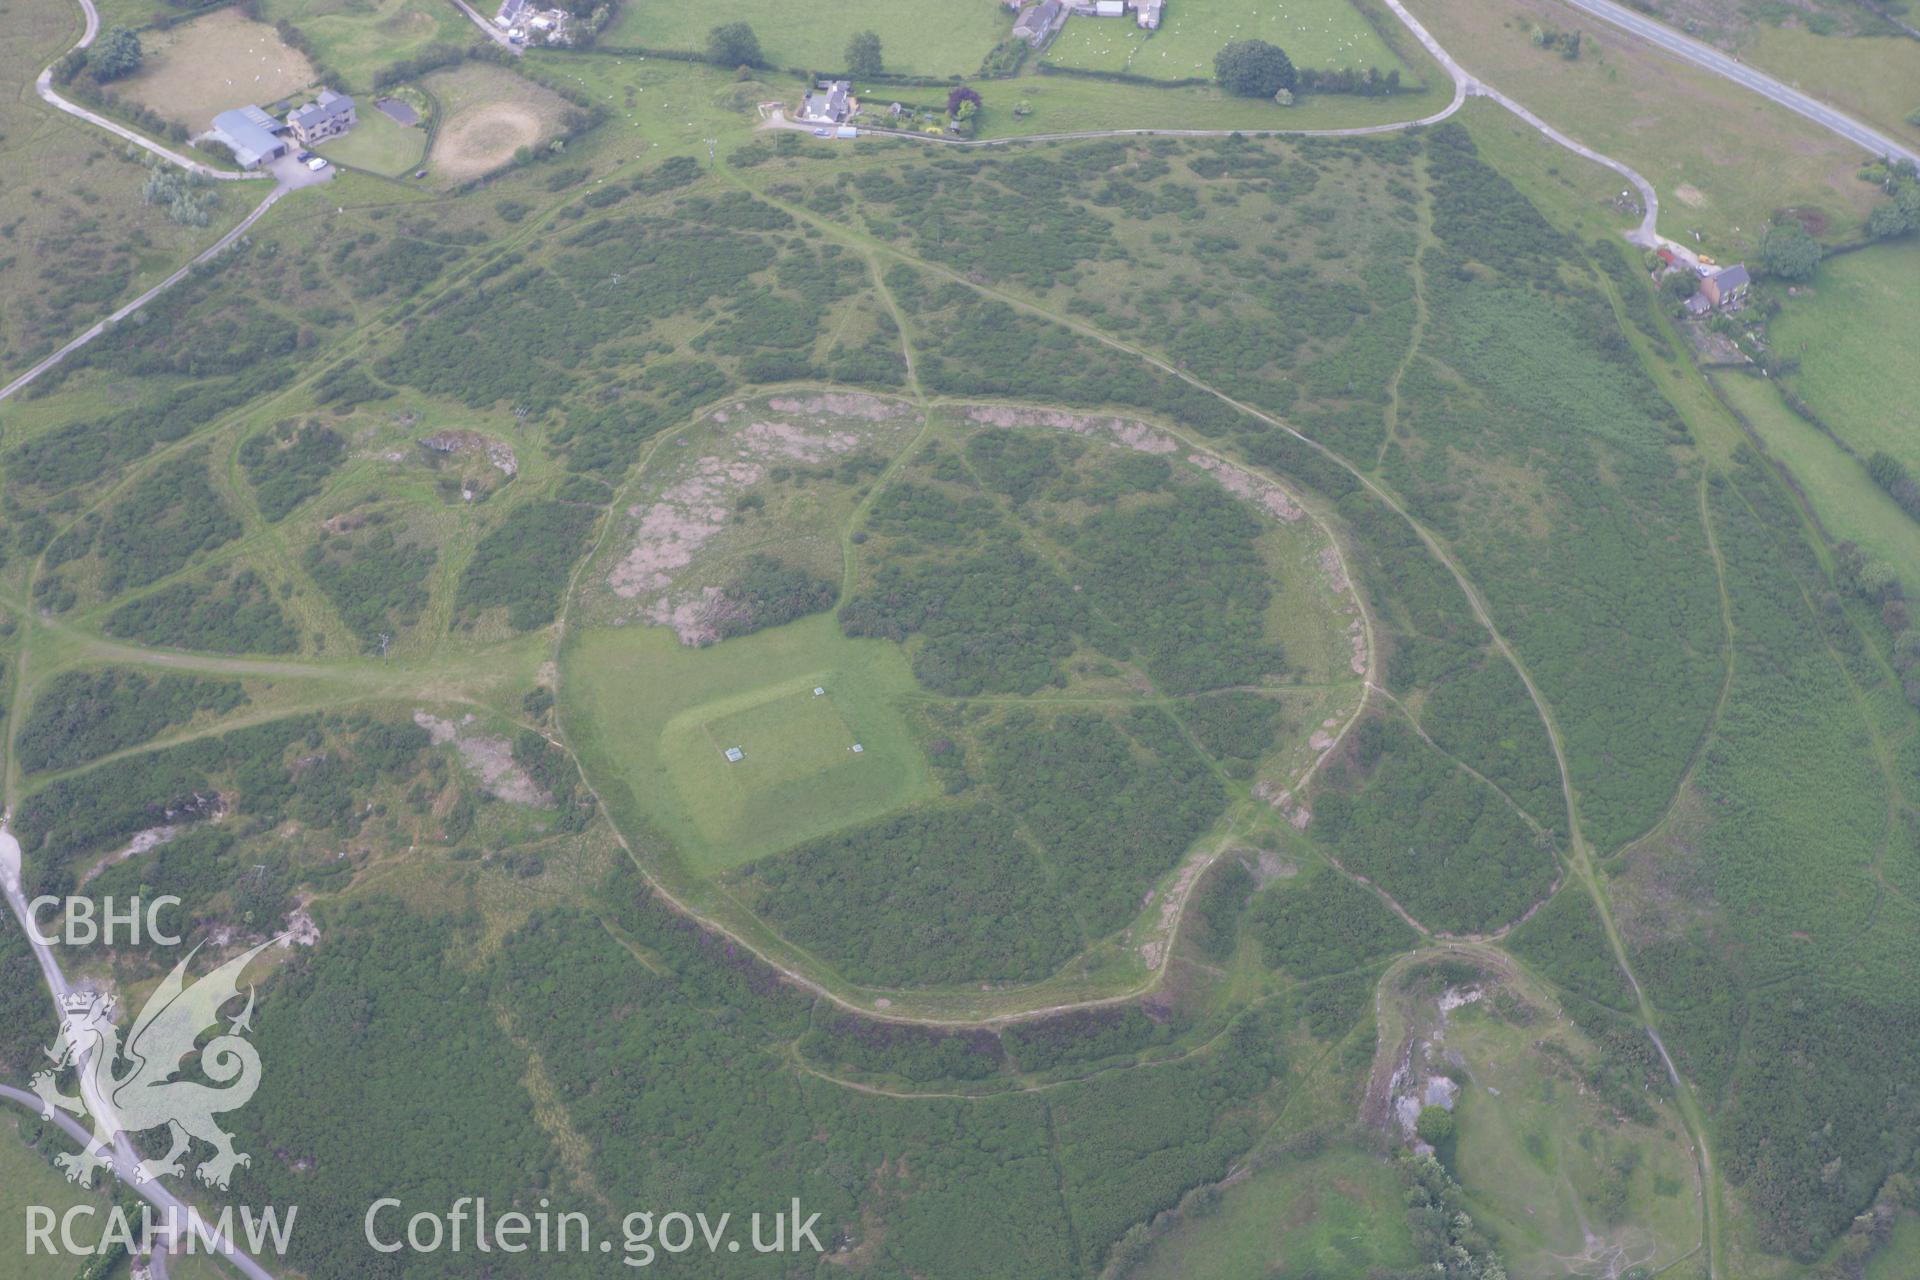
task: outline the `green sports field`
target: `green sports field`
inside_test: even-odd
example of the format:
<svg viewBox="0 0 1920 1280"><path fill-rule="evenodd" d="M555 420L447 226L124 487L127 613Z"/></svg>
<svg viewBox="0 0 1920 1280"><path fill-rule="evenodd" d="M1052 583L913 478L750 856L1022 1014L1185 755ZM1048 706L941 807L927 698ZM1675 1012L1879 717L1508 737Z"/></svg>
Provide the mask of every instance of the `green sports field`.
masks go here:
<svg viewBox="0 0 1920 1280"><path fill-rule="evenodd" d="M893 699L915 687L901 648L888 642L845 638L832 614L823 614L780 628L702 648L686 648L664 627L601 629L582 635L567 656L569 725L582 747L600 754L631 784L645 808L668 830L691 872L707 877L901 807L931 791L926 765ZM724 752L739 747L744 758L729 762Z"/></svg>
<svg viewBox="0 0 1920 1280"><path fill-rule="evenodd" d="M1130 17L1112 19L1072 16L1046 55L1048 62L1071 68L1136 74L1166 80L1212 77L1214 55L1231 40L1258 38L1283 47L1297 66L1328 69L1377 67L1383 72L1403 65L1348 0L1168 0L1161 29L1151 32L1139 28Z"/></svg>

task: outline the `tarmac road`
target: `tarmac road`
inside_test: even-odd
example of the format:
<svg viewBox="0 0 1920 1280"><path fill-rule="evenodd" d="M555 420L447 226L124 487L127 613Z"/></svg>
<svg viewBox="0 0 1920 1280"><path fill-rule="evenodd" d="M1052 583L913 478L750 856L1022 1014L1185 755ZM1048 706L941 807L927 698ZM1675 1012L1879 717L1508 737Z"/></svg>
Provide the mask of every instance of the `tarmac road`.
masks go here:
<svg viewBox="0 0 1920 1280"><path fill-rule="evenodd" d="M1829 106L1775 78L1745 65L1734 57L1613 0L1563 0L1567 4L1624 29L1671 54L1729 80L1792 111L1853 142L1875 157L1890 156L1920 163L1920 152Z"/></svg>
<svg viewBox="0 0 1920 1280"><path fill-rule="evenodd" d="M21 848L12 833L0 824L0 889L33 949L54 1005L56 1020L65 1017L59 1002L71 989L52 950L39 942L31 925L27 902L21 888ZM205 1223L202 1239L223 1240L212 1223L208 1223L158 1181L140 1183L135 1176L138 1157L125 1133L117 1133L110 1151L113 1173L148 1202L181 1223ZM275 1280L274 1276L235 1245L223 1255L250 1280ZM92 1131L67 1113L55 1110L51 1121L85 1147L92 1143ZM8 1085L0 1085L0 1097L24 1106L38 1116L43 1104L36 1094ZM88 1074L80 1072L88 1107L107 1108L106 1101L84 1087Z"/></svg>

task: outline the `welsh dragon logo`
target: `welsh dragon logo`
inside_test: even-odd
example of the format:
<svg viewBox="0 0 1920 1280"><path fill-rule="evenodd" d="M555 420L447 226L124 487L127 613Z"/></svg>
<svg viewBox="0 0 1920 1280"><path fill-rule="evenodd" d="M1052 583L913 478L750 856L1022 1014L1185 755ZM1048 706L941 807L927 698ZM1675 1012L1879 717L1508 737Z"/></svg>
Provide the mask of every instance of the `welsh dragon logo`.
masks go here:
<svg viewBox="0 0 1920 1280"><path fill-rule="evenodd" d="M90 1187L94 1171L111 1165L115 1137L166 1127L172 1144L165 1156L140 1162L136 1175L139 1182L185 1173L182 1161L195 1138L215 1149L195 1170L199 1180L214 1188L227 1189L234 1168L251 1163L214 1120L215 1115L242 1107L258 1088L261 1072L259 1055L243 1035L250 1030L255 996L249 986L245 1010L203 1046L195 1044L203 1032L220 1021L220 1009L240 996L239 979L247 964L275 939L240 954L189 987L183 977L197 947L168 974L145 1004L122 1043L110 996L74 992L63 999L63 1023L53 1046L45 1051L56 1065L33 1076L32 1087L43 1103L42 1118L51 1118L54 1108L93 1118L93 1134L79 1152L55 1158L69 1180ZM199 1053L199 1073L219 1087L179 1077L188 1058ZM78 1080L78 1097L59 1093L57 1078L71 1066Z"/></svg>

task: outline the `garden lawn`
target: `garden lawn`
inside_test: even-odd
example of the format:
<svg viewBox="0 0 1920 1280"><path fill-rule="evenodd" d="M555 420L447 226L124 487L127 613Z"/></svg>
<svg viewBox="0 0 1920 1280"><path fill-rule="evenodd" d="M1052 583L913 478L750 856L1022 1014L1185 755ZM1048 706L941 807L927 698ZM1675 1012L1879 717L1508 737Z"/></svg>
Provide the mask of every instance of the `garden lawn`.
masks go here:
<svg viewBox="0 0 1920 1280"><path fill-rule="evenodd" d="M358 122L347 134L324 142L314 149L335 163L355 167L386 176L398 176L419 165L427 140L426 130L417 126L403 126L373 107L370 102L361 102L357 114Z"/></svg>

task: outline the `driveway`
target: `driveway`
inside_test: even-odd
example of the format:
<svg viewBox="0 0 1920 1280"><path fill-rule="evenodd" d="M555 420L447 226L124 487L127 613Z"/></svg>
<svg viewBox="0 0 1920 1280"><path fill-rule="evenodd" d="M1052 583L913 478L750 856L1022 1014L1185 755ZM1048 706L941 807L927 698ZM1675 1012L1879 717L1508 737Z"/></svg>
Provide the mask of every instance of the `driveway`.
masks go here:
<svg viewBox="0 0 1920 1280"><path fill-rule="evenodd" d="M336 167L330 163L318 171L311 170L293 154L288 154L268 163L262 168L277 181L278 186L290 191L331 182L336 172Z"/></svg>

